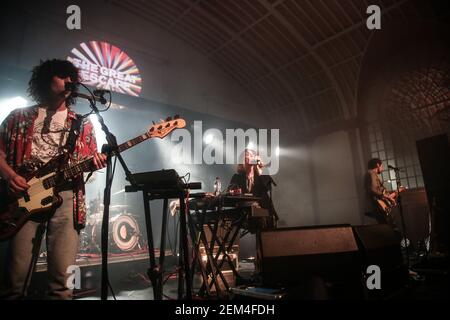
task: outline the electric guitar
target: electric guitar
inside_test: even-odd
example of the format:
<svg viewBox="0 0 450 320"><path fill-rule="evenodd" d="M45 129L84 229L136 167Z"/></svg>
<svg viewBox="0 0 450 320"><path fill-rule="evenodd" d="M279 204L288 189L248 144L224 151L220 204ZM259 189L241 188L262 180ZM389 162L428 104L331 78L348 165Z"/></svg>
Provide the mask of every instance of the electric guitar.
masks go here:
<svg viewBox="0 0 450 320"><path fill-rule="evenodd" d="M86 172L96 171L93 160L93 155L79 162L64 166L58 169L61 158L56 158L48 162L41 168L32 172L27 172L22 167L17 170L27 181L29 188L24 194L18 196L13 194L8 188L4 182L0 189L0 241L6 240L14 236L32 216L43 215L60 206L62 201L57 192L58 188L75 178ZM154 138L163 138L175 129L184 128L186 124L184 120L175 115L174 119L168 118L165 121L152 125L147 132L118 146L117 150L111 153L113 155L122 152L146 140Z"/></svg>
<svg viewBox="0 0 450 320"><path fill-rule="evenodd" d="M386 192L385 197L381 198L376 198L376 203L380 211L387 216L388 215L390 215L393 208L398 205L397 199L400 192L406 191L405 187L402 186L398 188L400 189L390 193L390 194ZM388 198L388 195L394 195L394 200Z"/></svg>

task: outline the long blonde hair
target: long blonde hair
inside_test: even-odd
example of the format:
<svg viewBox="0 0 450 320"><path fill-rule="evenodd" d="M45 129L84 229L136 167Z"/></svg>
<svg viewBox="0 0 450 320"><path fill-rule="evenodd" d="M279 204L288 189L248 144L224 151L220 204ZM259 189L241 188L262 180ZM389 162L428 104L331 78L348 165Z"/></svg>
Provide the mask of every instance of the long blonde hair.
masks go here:
<svg viewBox="0 0 450 320"><path fill-rule="evenodd" d="M242 174L242 173L246 173L246 159L251 157L254 158L259 158L259 154L254 150L246 148L240 158L242 159L241 164L240 162L237 166L237 173ZM262 166L262 162L261 165L258 165L257 170L254 170L254 174L258 175L262 175L260 171ZM250 156L248 157L247 158L247 153Z"/></svg>

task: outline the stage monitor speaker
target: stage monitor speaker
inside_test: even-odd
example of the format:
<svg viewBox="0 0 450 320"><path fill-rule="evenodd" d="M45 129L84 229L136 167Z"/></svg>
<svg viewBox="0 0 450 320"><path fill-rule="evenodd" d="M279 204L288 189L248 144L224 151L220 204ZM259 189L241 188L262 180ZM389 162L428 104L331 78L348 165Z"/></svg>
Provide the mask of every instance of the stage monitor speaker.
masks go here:
<svg viewBox="0 0 450 320"><path fill-rule="evenodd" d="M450 148L448 136L443 134L420 140L416 142L424 183L430 208L432 215L433 251L440 250L448 251L449 247L450 211Z"/></svg>
<svg viewBox="0 0 450 320"><path fill-rule="evenodd" d="M372 298L387 298L391 295L400 293L401 289L407 284L408 278L408 270L405 264L400 246L401 238L388 224L377 224L373 225L355 226L354 229L358 245L362 256L363 264L363 268L366 272L368 266L375 265L380 268L381 276L381 290L366 290L367 297Z"/></svg>
<svg viewBox="0 0 450 320"><path fill-rule="evenodd" d="M361 258L351 225L332 225L331 226L284 228L264 231L259 234L258 245L258 258L260 262L259 269L264 285L290 287L300 286L312 279L321 279L323 283L337 283L355 286L360 290L361 282Z"/></svg>

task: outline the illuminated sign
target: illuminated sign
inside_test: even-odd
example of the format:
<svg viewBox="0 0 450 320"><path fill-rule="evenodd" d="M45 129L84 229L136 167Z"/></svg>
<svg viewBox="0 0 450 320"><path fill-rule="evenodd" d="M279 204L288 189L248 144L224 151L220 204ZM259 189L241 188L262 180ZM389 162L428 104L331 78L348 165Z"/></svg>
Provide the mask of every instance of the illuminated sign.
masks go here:
<svg viewBox="0 0 450 320"><path fill-rule="evenodd" d="M139 96L142 88L142 80L138 68L130 57L122 50L106 42L91 41L88 43L81 43L78 48L71 49L71 56L66 58L75 65L80 71L81 77L81 81L86 84L100 89L104 89L133 96Z"/></svg>

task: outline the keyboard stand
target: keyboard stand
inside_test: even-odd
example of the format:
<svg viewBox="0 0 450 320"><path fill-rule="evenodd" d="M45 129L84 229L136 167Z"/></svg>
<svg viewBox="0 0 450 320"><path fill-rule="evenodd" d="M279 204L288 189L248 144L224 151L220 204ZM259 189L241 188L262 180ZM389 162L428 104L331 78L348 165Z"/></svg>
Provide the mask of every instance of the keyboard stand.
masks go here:
<svg viewBox="0 0 450 320"><path fill-rule="evenodd" d="M163 300L163 282L165 251L165 246L168 205L168 199L178 198L180 202L180 233L179 254L178 295L179 300L183 299L192 300L192 280L189 262L188 240L186 227L187 225L185 203L185 198L188 191L181 189L159 189L149 188L144 185L132 185L125 187L125 192L138 192L142 191L143 195L145 219L147 233L149 254L149 262L150 266L148 274L151 281L155 300ZM150 211L150 201L155 200L163 200L163 217L161 229L161 239L159 263L156 264L155 252L152 223ZM186 285L186 295L184 295L184 285Z"/></svg>

